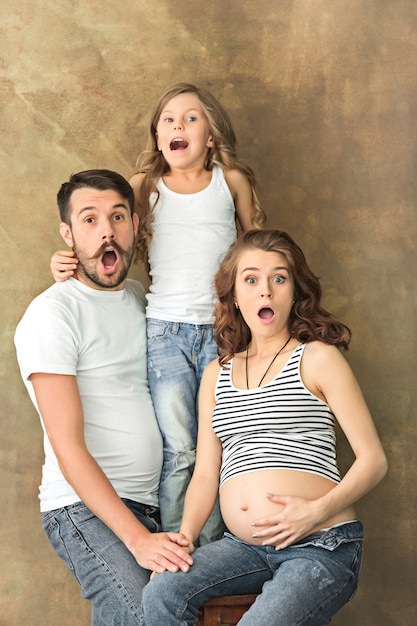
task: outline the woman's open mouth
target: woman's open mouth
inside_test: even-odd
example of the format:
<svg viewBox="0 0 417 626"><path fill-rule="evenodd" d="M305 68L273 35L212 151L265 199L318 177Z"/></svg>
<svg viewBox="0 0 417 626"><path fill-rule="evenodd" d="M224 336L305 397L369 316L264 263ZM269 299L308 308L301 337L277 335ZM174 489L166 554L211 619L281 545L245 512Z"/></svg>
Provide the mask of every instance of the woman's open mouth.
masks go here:
<svg viewBox="0 0 417 626"><path fill-rule="evenodd" d="M263 320L267 321L272 320L275 315L274 310L270 307L262 307L258 312L258 316Z"/></svg>

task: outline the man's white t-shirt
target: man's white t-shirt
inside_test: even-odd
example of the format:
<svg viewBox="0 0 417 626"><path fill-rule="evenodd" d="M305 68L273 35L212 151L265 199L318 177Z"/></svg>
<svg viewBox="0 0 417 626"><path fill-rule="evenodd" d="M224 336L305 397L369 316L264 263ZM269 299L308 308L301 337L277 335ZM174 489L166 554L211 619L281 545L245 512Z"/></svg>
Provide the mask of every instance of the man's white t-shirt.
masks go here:
<svg viewBox="0 0 417 626"><path fill-rule="evenodd" d="M76 376L83 407L87 447L103 470L120 497L158 507L158 492L162 460L162 440L154 412L147 380L145 306L145 291L138 281L127 280L124 289L117 291L98 290L90 288L72 277L67 281L55 284L37 297L29 306L16 330L15 341L21 373L31 399L39 412L33 388L29 378L34 373L48 373ZM44 435L45 462L43 466L40 493L41 511L48 511L69 505L80 500L61 472L41 419Z"/></svg>

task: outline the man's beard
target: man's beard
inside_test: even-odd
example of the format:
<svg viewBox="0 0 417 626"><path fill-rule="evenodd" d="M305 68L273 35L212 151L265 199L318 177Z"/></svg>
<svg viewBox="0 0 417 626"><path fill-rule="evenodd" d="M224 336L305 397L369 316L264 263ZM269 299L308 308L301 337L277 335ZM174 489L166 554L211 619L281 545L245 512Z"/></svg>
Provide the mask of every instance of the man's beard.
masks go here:
<svg viewBox="0 0 417 626"><path fill-rule="evenodd" d="M77 276L82 275L90 281L102 289L115 288L124 282L127 276L135 250L134 241L132 241L132 245L125 251L114 241L103 243L99 250L91 257L87 257L81 249L77 248L76 242L74 240L74 251L78 259L77 272ZM102 257L105 251L110 246L118 251L119 256L117 269L115 273L107 275L105 273L102 278L95 268L97 265L96 261Z"/></svg>

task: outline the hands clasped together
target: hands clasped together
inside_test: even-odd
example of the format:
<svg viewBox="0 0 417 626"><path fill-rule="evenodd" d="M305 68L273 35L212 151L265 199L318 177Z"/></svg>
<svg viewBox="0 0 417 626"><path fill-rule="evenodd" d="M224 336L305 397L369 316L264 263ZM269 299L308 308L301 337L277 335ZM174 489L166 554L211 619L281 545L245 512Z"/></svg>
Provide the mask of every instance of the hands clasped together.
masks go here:
<svg viewBox="0 0 417 626"><path fill-rule="evenodd" d="M141 543L132 551L139 564L155 573L162 573L165 571L176 572L180 570L184 572L188 572L193 562L193 560L190 554L194 549L193 544L181 533L165 532L150 534L146 541Z"/></svg>

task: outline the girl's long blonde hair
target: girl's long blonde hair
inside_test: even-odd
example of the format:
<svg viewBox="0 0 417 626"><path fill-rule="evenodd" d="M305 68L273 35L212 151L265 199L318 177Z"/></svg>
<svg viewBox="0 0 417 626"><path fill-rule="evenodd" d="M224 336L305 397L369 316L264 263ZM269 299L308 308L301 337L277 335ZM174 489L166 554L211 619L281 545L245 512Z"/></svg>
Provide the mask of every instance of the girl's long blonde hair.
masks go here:
<svg viewBox="0 0 417 626"><path fill-rule="evenodd" d="M156 137L157 127L161 113L172 98L184 93L192 93L198 98L209 123L209 127L213 140L213 147L209 148L205 165L206 170L211 170L215 164L219 166L224 170L237 169L246 175L250 183L252 190L254 209L252 217L252 226L259 229L266 220L255 191L256 182L253 170L236 156L236 137L229 116L222 106L211 93L207 90L188 83L178 83L167 89L159 98L151 118L146 149L139 155L136 165L136 173L143 173L144 177L140 187L138 202L138 207L140 222L136 258L144 263L149 271L148 256L148 247L152 234L152 214L160 196L156 185L159 179L168 173L170 168L162 153L158 149ZM150 197L153 192L157 195L154 203L150 205Z"/></svg>

